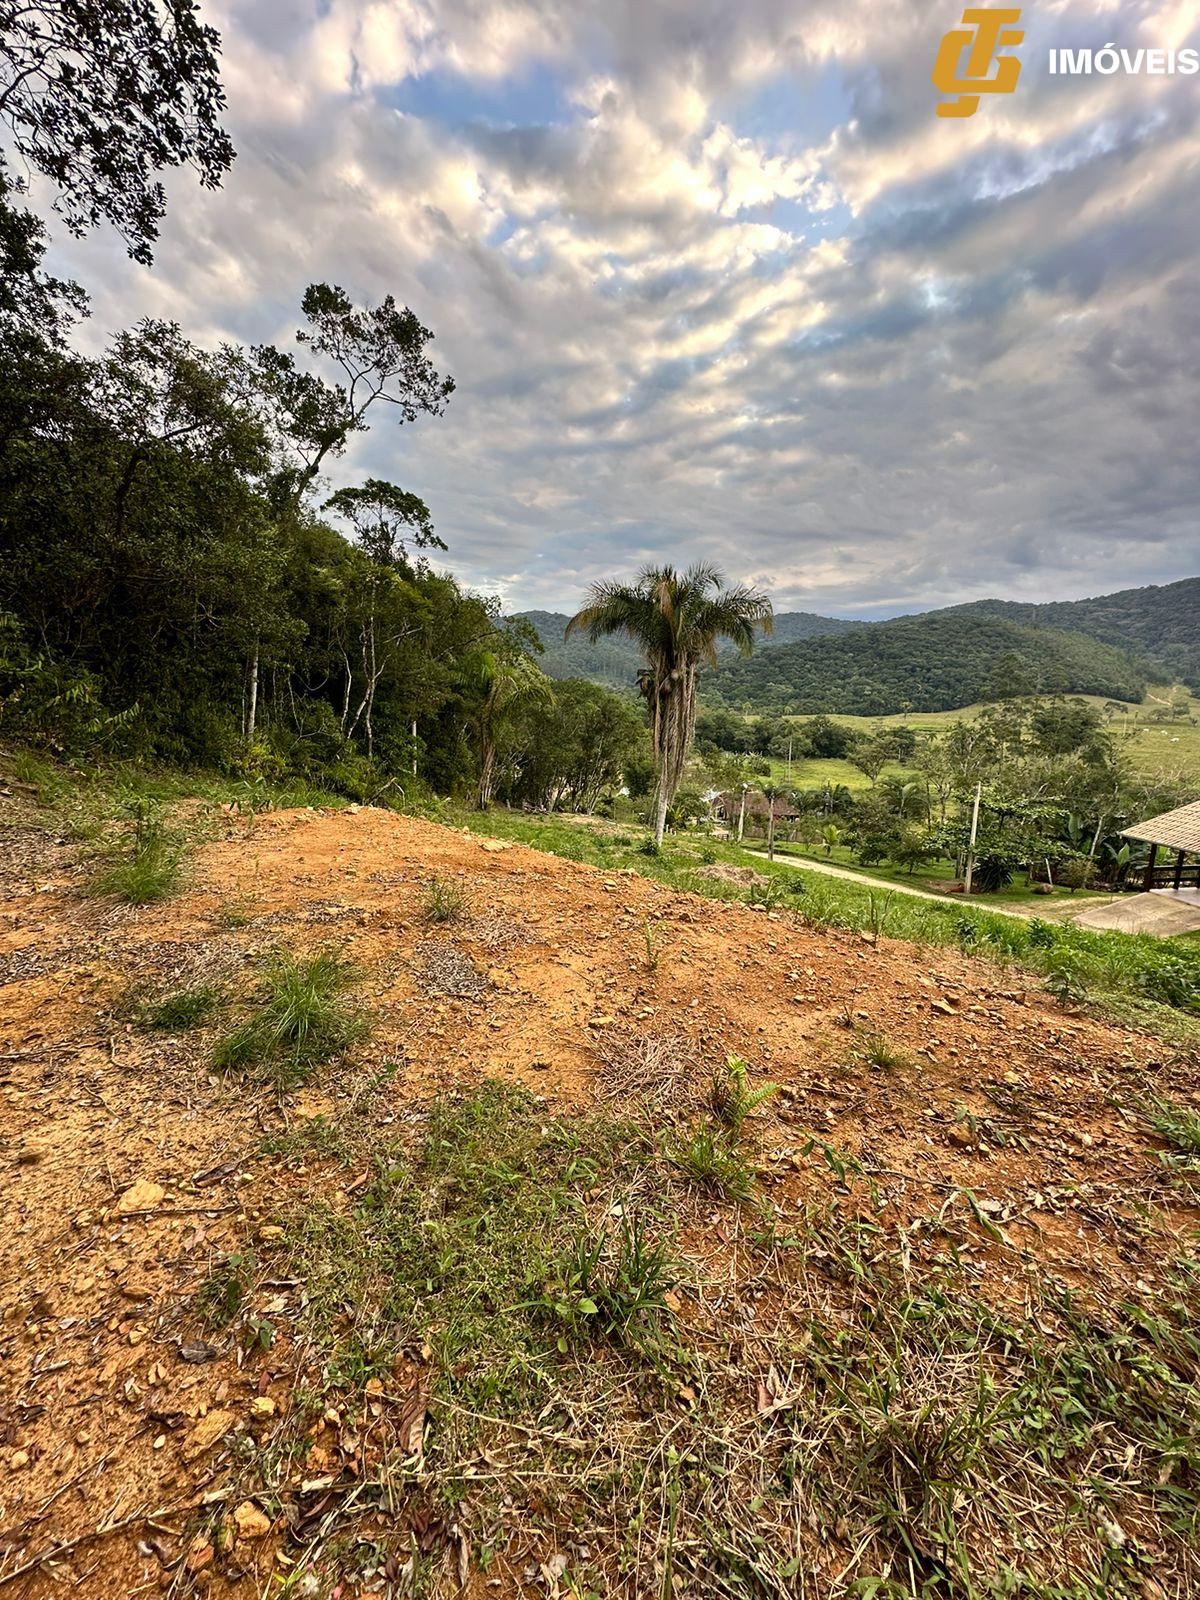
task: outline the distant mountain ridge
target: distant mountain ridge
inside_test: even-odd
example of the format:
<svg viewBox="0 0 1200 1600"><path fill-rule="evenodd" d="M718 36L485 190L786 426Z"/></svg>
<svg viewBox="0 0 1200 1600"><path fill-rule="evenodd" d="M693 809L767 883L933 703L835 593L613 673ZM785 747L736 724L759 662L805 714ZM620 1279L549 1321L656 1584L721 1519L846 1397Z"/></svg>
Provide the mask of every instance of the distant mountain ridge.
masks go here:
<svg viewBox="0 0 1200 1600"><path fill-rule="evenodd" d="M567 614L533 610L514 613L514 620L525 620L533 625L543 646L541 667L551 678L584 677L616 687L631 687L642 664L640 657L631 642L617 636L592 644L583 636L563 639L569 618ZM826 617L806 612L786 612L775 615L773 633L759 641L762 649L806 639L833 635L861 627L863 623Z"/></svg>
<svg viewBox="0 0 1200 1600"><path fill-rule="evenodd" d="M1030 693L1082 693L1125 701L1141 700L1148 680L1148 666L1125 652L1078 633L1025 626L1000 618L971 614L966 617L943 611L862 626L843 634L793 643L745 659L729 658L701 681L703 703L763 715L835 713L871 716L901 712L953 710L979 701Z"/></svg>
<svg viewBox="0 0 1200 1600"><path fill-rule="evenodd" d="M1040 692L1092 693L1123 700L1139 700L1148 680L1178 678L1200 689L1200 581L1200 577L1075 601L1036 603L986 599L875 622L830 618L807 612L778 612L774 631L748 661L729 652L702 680L703 703L762 713L889 714L905 710L949 710L1025 685ZM578 676L631 689L642 661L633 645L618 636L593 645L584 638L562 638L569 617L558 612L532 611L516 614L533 624L545 649L540 663L551 677Z"/></svg>
<svg viewBox="0 0 1200 1600"><path fill-rule="evenodd" d="M1149 585L1082 600L1039 603L986 599L945 609L947 614L998 617L1021 624L1081 633L1102 643L1140 654L1171 676L1200 688L1200 576L1164 585Z"/></svg>

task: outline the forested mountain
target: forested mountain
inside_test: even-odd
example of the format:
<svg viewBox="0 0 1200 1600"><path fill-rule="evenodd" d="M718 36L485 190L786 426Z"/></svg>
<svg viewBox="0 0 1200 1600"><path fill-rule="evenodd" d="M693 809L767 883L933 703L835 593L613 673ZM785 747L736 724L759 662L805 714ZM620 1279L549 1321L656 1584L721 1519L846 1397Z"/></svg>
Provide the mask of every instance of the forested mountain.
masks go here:
<svg viewBox="0 0 1200 1600"><path fill-rule="evenodd" d="M1147 586L1086 599L1039 604L987 599L948 609L951 615L993 617L1033 626L1068 630L1141 655L1163 668L1166 673L1200 689L1200 576L1161 586Z"/></svg>
<svg viewBox="0 0 1200 1600"><path fill-rule="evenodd" d="M545 650L538 662L551 678L582 677L614 686L631 687L642 662L634 646L622 638L604 639L593 645L582 635L564 639L568 616L562 613L535 610L517 613L515 619L532 623ZM859 623L806 612L782 612L775 615L773 633L760 639L759 648L763 649L808 639L839 634L863 626ZM723 651L733 650L731 646L724 645Z"/></svg>
<svg viewBox="0 0 1200 1600"><path fill-rule="evenodd" d="M900 711L952 709L979 699L1040 690L1101 694L1136 700L1156 673L1200 686L1200 577L1082 600L1039 604L987 599L872 624L802 612L777 613L773 635L763 638L754 658L746 662L725 651L718 672L705 674L701 696L706 704L763 713L823 711L875 715ZM533 624L545 649L539 663L551 677L578 676L614 686L631 687L641 661L632 645L619 638L591 644L583 637L563 638L566 614L531 610L518 615Z"/></svg>
<svg viewBox="0 0 1200 1600"><path fill-rule="evenodd" d="M1123 700L1139 700L1147 682L1146 669L1123 652L1076 633L1024 626L999 618L950 610L862 626L838 635L787 644L745 660L731 658L705 677L701 693L705 704L773 714L826 712L869 715L953 709L983 699L1038 692L1092 693Z"/></svg>

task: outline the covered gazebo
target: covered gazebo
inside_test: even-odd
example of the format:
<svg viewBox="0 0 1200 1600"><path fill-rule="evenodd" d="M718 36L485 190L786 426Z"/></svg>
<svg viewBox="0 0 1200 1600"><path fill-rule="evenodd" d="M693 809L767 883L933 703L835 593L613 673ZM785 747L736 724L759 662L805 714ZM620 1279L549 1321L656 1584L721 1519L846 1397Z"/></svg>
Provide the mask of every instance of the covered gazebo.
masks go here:
<svg viewBox="0 0 1200 1600"><path fill-rule="evenodd" d="M1124 838L1149 844L1150 849L1142 889L1170 893L1200 904L1200 800L1177 808L1122 830ZM1158 864L1159 850L1174 852L1175 861Z"/></svg>

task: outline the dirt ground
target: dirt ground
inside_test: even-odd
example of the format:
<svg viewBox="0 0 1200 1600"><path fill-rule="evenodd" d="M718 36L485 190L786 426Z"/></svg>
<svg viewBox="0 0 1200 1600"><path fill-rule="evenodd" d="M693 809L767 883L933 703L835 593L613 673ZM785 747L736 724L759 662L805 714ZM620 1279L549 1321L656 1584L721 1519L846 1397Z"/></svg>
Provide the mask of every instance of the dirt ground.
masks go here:
<svg viewBox="0 0 1200 1600"><path fill-rule="evenodd" d="M1128 1107L1149 1087L1186 1095L1196 1072L1151 1038L1067 1013L1012 973L950 953L806 928L792 915L708 900L466 833L363 807L346 812L295 811L224 822L221 836L198 850L184 894L141 910L80 896L74 846L29 829L7 832L0 881L0 1138L4 1226L0 1241L0 1588L8 1595L266 1592L277 1542L247 1514L242 1561L216 1573L194 1542L195 1515L220 1489L230 1442L255 1432L265 1400L287 1404L288 1383L275 1357L215 1348L197 1332L193 1298L214 1253L264 1227L286 1182L262 1148L282 1128L327 1112L386 1066L385 1117L435 1093L498 1078L522 1083L558 1110L583 1110L617 1091L610 1064L629 1040L670 1037L689 1061L712 1062L732 1051L781 1088L762 1121L761 1184L783 1218L823 1179L800 1154L814 1132L863 1164L898 1208L968 1189L992 1227L977 1229L972 1258L985 1293L1019 1293L1022 1259L1031 1255L1072 1284L1150 1282L1197 1217L1166 1189L1154 1137ZM357 966L376 1027L350 1060L287 1097L213 1073L211 1029L168 1037L138 1032L128 1020L129 998L212 980L250 989L257 955L333 944ZM422 896L434 875L461 883L468 915L443 931L425 922ZM899 1071L845 1072L855 1041L877 1032L910 1059ZM467 1572L472 1593L497 1590Z"/></svg>

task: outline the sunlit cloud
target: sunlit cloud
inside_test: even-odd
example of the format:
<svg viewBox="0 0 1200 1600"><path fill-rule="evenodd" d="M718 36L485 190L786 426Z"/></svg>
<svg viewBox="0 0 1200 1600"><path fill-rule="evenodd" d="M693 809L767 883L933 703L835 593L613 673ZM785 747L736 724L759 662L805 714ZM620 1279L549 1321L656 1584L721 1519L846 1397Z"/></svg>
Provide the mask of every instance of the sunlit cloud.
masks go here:
<svg viewBox="0 0 1200 1600"><path fill-rule="evenodd" d="M387 475L427 497L454 571L513 605L569 607L587 582L655 557L708 558L770 587L780 605L863 613L945 604L987 593L1048 599L1185 576L1200 566L1200 465L1193 439L1200 365L1200 78L1049 78L1043 62L1050 42L1183 45L1196 37L1193 5L1059 3L1027 15L1026 67L1016 95L987 100L973 119L937 119L929 73L937 40L959 11L923 0L881 11L866 0L711 0L514 0L223 0L205 9L225 34L224 72L239 160L221 192L205 195L179 174L154 271L131 266L111 240L61 245L59 260L93 292L91 342L143 315L172 317L203 342L287 338L306 282L328 278L364 299L393 292L437 331L437 357L459 383L447 416L398 431L383 419L335 468L338 480Z"/></svg>

